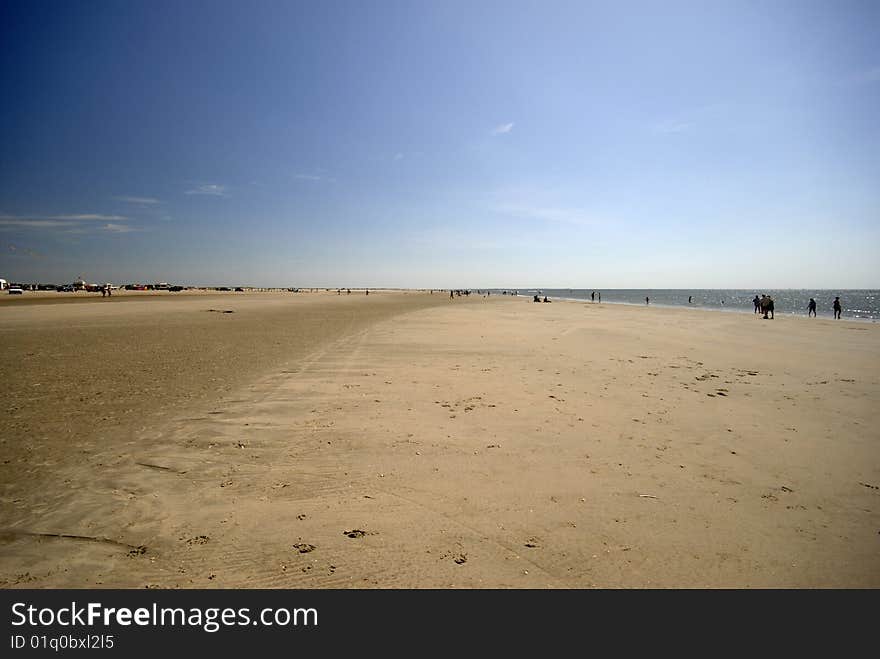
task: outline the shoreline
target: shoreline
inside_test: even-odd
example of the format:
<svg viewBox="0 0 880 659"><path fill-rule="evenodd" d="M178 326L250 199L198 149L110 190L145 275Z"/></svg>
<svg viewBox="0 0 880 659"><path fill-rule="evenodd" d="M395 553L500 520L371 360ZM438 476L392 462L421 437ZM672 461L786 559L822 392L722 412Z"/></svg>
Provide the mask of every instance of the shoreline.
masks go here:
<svg viewBox="0 0 880 659"><path fill-rule="evenodd" d="M613 301L595 302L578 298L558 297L554 299L560 301L582 303L590 305L610 304L638 308L650 307L664 309L680 309L694 311L698 311L745 314L750 315L758 315L748 309L714 307L691 305L675 305L659 303L652 303L648 305L631 302ZM874 318L844 317L839 321L848 321L868 323L877 323L880 319ZM802 318L810 318L805 314L778 311L779 316ZM820 316L811 320L833 320L835 319Z"/></svg>
<svg viewBox="0 0 880 659"><path fill-rule="evenodd" d="M251 290L243 292L204 290L191 290L178 292L158 291L117 291L109 298L102 298L96 293L60 293L49 291L29 291L23 296L0 295L0 308L13 305L86 303L100 301L104 303L150 299L167 299L201 297L215 297L219 299L232 299L246 295L314 296L319 295L341 297L336 294L336 289L326 290L322 288L314 291L304 290L297 292L270 290L263 291ZM610 300L599 302L587 299L563 296L554 296L551 300L595 305L608 304L639 308L647 306L664 309L687 309L693 311L703 311L750 314L755 315L752 309L746 308L680 304L667 304L660 302L653 302L649 305L634 302ZM431 295L430 289L378 289L369 289L372 294L396 293L418 295L424 294ZM880 318L845 316L839 320L846 320L864 323L876 323ZM792 311L778 311L779 316L809 318L808 314ZM505 296L498 292L497 298L531 298L532 292ZM351 295L364 296L364 289L352 290ZM834 320L823 314L814 320ZM433 289L436 295L443 295L443 289ZM782 290L799 291L805 289L778 289ZM472 295L477 298L483 297L472 291ZM487 289L495 292L509 289ZM657 291L676 290L674 289L652 289Z"/></svg>

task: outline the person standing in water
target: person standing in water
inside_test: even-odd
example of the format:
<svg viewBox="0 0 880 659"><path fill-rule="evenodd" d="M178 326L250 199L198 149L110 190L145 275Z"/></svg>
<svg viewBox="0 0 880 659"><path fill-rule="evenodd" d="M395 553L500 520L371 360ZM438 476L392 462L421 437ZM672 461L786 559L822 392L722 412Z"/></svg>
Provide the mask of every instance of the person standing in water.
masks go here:
<svg viewBox="0 0 880 659"><path fill-rule="evenodd" d="M810 298L808 306L808 317L813 316L811 317L816 317L816 302L814 298Z"/></svg>
<svg viewBox="0 0 880 659"><path fill-rule="evenodd" d="M692 296L689 296L688 303L691 304L692 302Z"/></svg>
<svg viewBox="0 0 880 659"><path fill-rule="evenodd" d="M842 308L839 297L835 297L833 305L834 319L841 319Z"/></svg>

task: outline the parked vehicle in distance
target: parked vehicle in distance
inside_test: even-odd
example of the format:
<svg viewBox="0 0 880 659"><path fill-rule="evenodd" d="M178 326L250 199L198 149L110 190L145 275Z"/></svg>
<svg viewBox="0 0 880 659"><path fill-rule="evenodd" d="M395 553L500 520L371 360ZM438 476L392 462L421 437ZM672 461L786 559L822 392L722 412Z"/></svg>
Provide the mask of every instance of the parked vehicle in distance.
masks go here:
<svg viewBox="0 0 880 659"><path fill-rule="evenodd" d="M228 287L219 287L215 290L220 291L229 291L232 290Z"/></svg>
<svg viewBox="0 0 880 659"><path fill-rule="evenodd" d="M241 287L237 287L233 290L236 292L244 292L244 289Z"/></svg>
<svg viewBox="0 0 880 659"><path fill-rule="evenodd" d="M75 290L73 286L74 285L61 285L56 288L56 291L61 292L74 292Z"/></svg>
<svg viewBox="0 0 880 659"><path fill-rule="evenodd" d="M22 295L23 293L24 292L22 288L18 287L10 287L8 290L8 294L13 295Z"/></svg>
<svg viewBox="0 0 880 659"><path fill-rule="evenodd" d="M170 286L168 290L172 292L179 292L184 290L184 286L174 285Z"/></svg>

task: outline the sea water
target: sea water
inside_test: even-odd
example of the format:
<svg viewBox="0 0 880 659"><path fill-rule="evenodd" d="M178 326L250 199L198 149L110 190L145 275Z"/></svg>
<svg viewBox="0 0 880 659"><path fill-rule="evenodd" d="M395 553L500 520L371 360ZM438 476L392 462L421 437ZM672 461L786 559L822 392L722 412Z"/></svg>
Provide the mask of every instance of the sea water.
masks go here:
<svg viewBox="0 0 880 659"><path fill-rule="evenodd" d="M774 301L775 313L807 316L810 297L816 300L818 317L833 318L832 306L835 297L840 297L843 318L866 320L880 320L880 290L854 289L771 289L759 290L729 289L591 289L511 288L507 289L491 289L493 294L518 291L519 295L531 297L536 294L553 299L568 299L582 301L591 301L591 294L595 291L597 303L601 292L601 302L644 306L646 296L650 301L650 305L677 307L685 307L744 312L754 312L753 300L755 296L770 295Z"/></svg>

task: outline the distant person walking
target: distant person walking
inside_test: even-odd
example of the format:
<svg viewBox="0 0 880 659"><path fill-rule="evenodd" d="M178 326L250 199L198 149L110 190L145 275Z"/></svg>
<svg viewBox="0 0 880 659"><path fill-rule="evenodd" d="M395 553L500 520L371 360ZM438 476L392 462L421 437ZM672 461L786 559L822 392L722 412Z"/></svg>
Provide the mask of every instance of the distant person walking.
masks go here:
<svg viewBox="0 0 880 659"><path fill-rule="evenodd" d="M761 306L761 301L758 296L757 293L753 300L754 308L754 313L757 315Z"/></svg>
<svg viewBox="0 0 880 659"><path fill-rule="evenodd" d="M450 289L450 298L453 299L454 299L454 294L452 289Z"/></svg>
<svg viewBox="0 0 880 659"><path fill-rule="evenodd" d="M591 294L591 301L595 302L595 300L596 294L594 290Z"/></svg>
<svg viewBox="0 0 880 659"><path fill-rule="evenodd" d="M808 306L808 317L813 316L811 317L816 317L816 301L812 298L810 298Z"/></svg>
<svg viewBox="0 0 880 659"><path fill-rule="evenodd" d="M599 292L598 295L598 302L601 303L601 292Z"/></svg>
<svg viewBox="0 0 880 659"><path fill-rule="evenodd" d="M649 303L649 297L646 296L645 301L647 306Z"/></svg>
<svg viewBox="0 0 880 659"><path fill-rule="evenodd" d="M839 297L835 297L833 305L834 319L841 319L842 308Z"/></svg>
<svg viewBox="0 0 880 659"><path fill-rule="evenodd" d="M770 319L774 319L775 317L774 311L775 307L774 301L772 297L768 295L767 300L767 308L770 314Z"/></svg>

